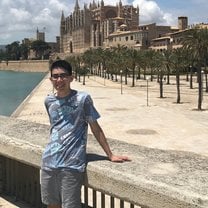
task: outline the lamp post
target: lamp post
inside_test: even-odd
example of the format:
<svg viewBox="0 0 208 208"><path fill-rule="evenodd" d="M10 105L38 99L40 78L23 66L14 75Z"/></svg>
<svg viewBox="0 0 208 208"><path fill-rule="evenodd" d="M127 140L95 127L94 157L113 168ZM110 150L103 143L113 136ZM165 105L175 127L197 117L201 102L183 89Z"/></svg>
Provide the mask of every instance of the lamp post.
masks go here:
<svg viewBox="0 0 208 208"><path fill-rule="evenodd" d="M202 69L201 74L201 96L202 96L201 100L203 101L203 76L204 78L203 74L204 76L204 71Z"/></svg>
<svg viewBox="0 0 208 208"><path fill-rule="evenodd" d="M123 94L123 89L122 76L123 71L121 70L120 71L121 84L121 94Z"/></svg>
<svg viewBox="0 0 208 208"><path fill-rule="evenodd" d="M148 84L150 77L146 77L147 84L147 88L146 91L147 89L146 93L147 92L146 94L147 98L146 96L147 106L149 106L149 82Z"/></svg>

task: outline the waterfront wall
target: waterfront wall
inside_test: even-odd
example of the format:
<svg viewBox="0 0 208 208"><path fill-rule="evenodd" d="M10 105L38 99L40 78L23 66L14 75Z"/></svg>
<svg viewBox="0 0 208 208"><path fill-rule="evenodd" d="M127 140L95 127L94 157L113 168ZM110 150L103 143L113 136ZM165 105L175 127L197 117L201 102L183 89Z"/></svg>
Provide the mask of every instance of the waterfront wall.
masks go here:
<svg viewBox="0 0 208 208"><path fill-rule="evenodd" d="M130 156L132 162L118 163L113 163L107 160L102 150L95 139L89 134L88 143L88 163L86 173L86 179L84 185L105 194L130 202L133 206L138 205L142 208L208 208L208 173L207 169L208 165L208 159L197 154L175 151L168 151L148 148L130 144L115 140L108 139L110 145L114 152L118 152ZM43 125L9 117L0 116L0 191L4 192L5 188L9 193L20 194L24 199L24 194L31 193L31 190L38 194L29 199L37 205L34 207L40 207L36 201L40 202L39 187L39 171L41 160L41 154L48 140L49 126ZM19 183L17 177L21 178ZM97 207L96 205L91 207Z"/></svg>
<svg viewBox="0 0 208 208"><path fill-rule="evenodd" d="M0 70L10 70L14 71L29 72L47 72L49 69L49 60L22 60L18 61L4 61L0 62Z"/></svg>

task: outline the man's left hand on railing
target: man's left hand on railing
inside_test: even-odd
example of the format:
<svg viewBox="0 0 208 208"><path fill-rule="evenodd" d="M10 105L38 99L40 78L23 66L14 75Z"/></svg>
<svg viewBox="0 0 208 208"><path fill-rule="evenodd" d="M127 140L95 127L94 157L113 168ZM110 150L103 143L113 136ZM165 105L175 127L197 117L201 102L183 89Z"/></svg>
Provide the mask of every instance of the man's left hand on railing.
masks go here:
<svg viewBox="0 0 208 208"><path fill-rule="evenodd" d="M125 156L115 155L113 155L109 158L111 162L120 162L131 161L131 159L129 157Z"/></svg>

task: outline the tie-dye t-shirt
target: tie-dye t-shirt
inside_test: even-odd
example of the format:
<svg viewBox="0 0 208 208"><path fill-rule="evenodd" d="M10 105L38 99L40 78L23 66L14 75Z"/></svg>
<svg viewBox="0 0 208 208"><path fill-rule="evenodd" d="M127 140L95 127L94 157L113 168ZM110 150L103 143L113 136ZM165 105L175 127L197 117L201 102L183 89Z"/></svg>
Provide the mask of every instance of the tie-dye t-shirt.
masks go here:
<svg viewBox="0 0 208 208"><path fill-rule="evenodd" d="M72 90L70 94L63 98L57 97L54 95L48 95L45 100L45 104L50 120L51 127L50 132L50 140L46 147L42 157L42 169L50 170L55 169L68 169L77 171L82 172L85 170L86 162L86 147L87 137L88 123L97 120L100 116L94 107L93 102L89 94Z"/></svg>

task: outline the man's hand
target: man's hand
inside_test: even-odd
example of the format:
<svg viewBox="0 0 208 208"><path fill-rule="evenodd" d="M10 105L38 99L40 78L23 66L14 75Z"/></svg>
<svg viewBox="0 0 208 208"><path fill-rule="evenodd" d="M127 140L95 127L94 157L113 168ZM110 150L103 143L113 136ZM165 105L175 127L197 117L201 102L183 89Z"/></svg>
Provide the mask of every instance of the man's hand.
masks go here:
<svg viewBox="0 0 208 208"><path fill-rule="evenodd" d="M131 161L131 159L126 156L113 155L109 158L111 162L120 162Z"/></svg>

